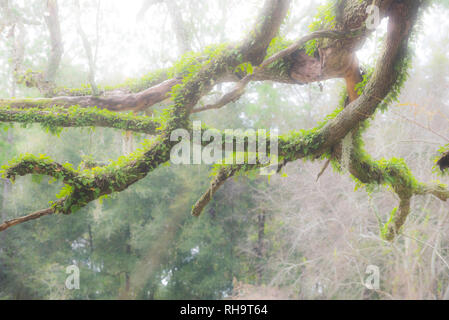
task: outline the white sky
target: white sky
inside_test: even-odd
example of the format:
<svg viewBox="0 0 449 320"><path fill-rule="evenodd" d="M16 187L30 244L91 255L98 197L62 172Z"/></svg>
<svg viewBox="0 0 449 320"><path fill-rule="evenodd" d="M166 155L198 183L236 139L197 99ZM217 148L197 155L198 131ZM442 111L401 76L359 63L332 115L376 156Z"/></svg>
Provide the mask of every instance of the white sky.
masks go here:
<svg viewBox="0 0 449 320"><path fill-rule="evenodd" d="M135 77L164 66L168 66L177 58L176 39L171 30L171 23L165 6L161 4L155 5L146 12L145 19L139 22L136 17L142 4L142 0L101 0L102 12L100 32L100 42L97 67L98 67L97 80L101 83L114 83L122 80L126 77ZM64 60L66 64L77 65L82 68L87 69L85 54L76 31L73 9L73 0L60 0L60 14L64 44ZM225 33L228 41L235 41L241 39L249 28L253 25L253 21L261 4L261 0L250 0L244 1L230 0L231 14L228 16ZM445 15L446 11L431 10L426 15L423 24L421 39L418 43L417 52L420 62L425 61L429 56L429 40L446 46L449 22ZM84 9L82 20L84 30L89 36L91 43L95 43L95 14L96 0L81 0L81 4ZM297 16L308 16L303 12L312 5L318 6L326 0L294 0L291 11ZM374 41L368 41L362 50L358 53L361 62L367 62L374 56L375 46ZM210 6L208 14L214 23L215 17L219 17L219 8L216 1L210 0ZM203 43L195 43L194 49L198 49L202 46L220 42L219 36L201 39ZM299 38L303 33L299 29L289 33L292 38ZM21 0L15 0L19 7L25 7L29 1ZM378 36L385 32L386 20L378 30ZM33 39L33 30L27 30L28 38ZM46 53L42 51L40 55L42 60L46 60Z"/></svg>

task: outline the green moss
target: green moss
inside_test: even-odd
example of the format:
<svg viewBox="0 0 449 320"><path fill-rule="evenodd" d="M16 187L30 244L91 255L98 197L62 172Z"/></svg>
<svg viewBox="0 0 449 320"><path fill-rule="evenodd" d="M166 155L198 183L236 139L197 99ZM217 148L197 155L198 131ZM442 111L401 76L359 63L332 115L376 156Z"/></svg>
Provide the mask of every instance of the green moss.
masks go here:
<svg viewBox="0 0 449 320"><path fill-rule="evenodd" d="M0 107L0 122L15 122L20 123L25 127L34 123L40 123L45 130L53 134L59 134L64 127L91 127L100 126L151 134L155 134L160 125L155 118L135 115L131 112L127 113L118 113L96 107L84 108L76 105L69 107L35 108L18 109L5 107Z"/></svg>
<svg viewBox="0 0 449 320"><path fill-rule="evenodd" d="M381 238L385 240L389 240L389 235L388 235L391 223L394 221L398 209L396 206L390 213L388 221L381 227L380 234Z"/></svg>
<svg viewBox="0 0 449 320"><path fill-rule="evenodd" d="M279 36L273 38L267 50L267 54L266 59L281 51L287 48L294 43L291 41ZM286 58L280 59L267 66L267 70L274 70L282 76L288 75L290 69L292 64L291 58L287 57Z"/></svg>

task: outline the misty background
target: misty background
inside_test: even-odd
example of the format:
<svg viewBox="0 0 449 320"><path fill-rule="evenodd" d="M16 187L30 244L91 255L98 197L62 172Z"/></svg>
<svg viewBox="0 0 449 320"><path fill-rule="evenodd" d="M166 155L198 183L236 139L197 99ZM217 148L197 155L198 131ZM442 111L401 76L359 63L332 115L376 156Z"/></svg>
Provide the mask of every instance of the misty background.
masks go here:
<svg viewBox="0 0 449 320"><path fill-rule="evenodd" d="M449 299L449 205L430 196L413 198L412 209L401 235L392 244L381 239L379 223L386 221L397 200L390 190L381 188L369 193L363 188L355 190L355 184L348 174L338 174L330 166L317 181L323 162L305 162L301 160L287 166L282 173L268 178L264 176L240 177L226 182L199 219L190 215L191 207L210 183L211 166L201 165L161 167L127 189L102 201L95 201L74 214L50 216L20 225L0 233L0 299L224 299ZM78 18L95 54L95 81L100 87L119 83L171 65L188 50L199 51L214 43L239 41L253 24L261 1L211 0L175 1L177 11L163 2L155 4L142 13L142 1L81 0L78 13L72 0L59 0L59 13L64 50L56 81L61 87L78 88L88 83L89 65L77 27ZM403 157L418 180L449 182L432 171L439 146L449 143L449 62L448 7L436 4L425 10L413 45L414 55L410 76L397 103L384 113L377 114L365 136L367 151L377 158ZM204 112L193 117L217 128L251 128L278 129L280 133L313 127L335 108L344 85L342 79L300 86L267 82L250 84L247 93L239 100L221 109ZM69 162L76 167L87 155L100 162L114 159L135 149L146 136L142 134L128 134L107 128L65 129L58 135L47 132L38 125L24 127L1 123L0 128L0 165L22 153L47 154L60 163ZM0 213L2 222L46 207L63 185L44 177L19 177L15 184L0 179ZM50 50L50 40L44 21L45 1L9 0L15 14L31 22L24 27L24 68L32 70L44 70ZM39 90L15 84L10 53L18 39L10 37L8 28L0 28L0 97L40 97ZM281 35L293 41L306 34L320 1L295 0L281 29ZM385 20L357 55L364 66L373 65L385 30ZM80 290L68 290L65 285L66 269L70 264L80 267ZM368 265L378 266L380 271L380 290L368 290L364 284ZM228 87L220 84L203 102L215 101ZM183 40L176 36L177 23L182 23L187 32ZM162 103L155 112L164 108Z"/></svg>

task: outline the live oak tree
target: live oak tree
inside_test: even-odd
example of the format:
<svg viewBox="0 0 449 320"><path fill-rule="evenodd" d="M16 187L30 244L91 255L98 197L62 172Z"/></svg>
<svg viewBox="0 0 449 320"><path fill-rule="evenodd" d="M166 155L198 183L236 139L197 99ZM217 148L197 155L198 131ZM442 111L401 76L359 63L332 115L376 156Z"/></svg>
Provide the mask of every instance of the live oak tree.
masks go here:
<svg viewBox="0 0 449 320"><path fill-rule="evenodd" d="M0 121L25 124L39 123L52 132L69 127L105 127L151 135L152 139L142 144L140 149L109 163L98 163L93 159L85 160L77 169L68 163L59 163L44 155L37 156L29 154L13 159L2 168L3 178L13 181L17 176L46 175L63 182L64 187L50 207L0 224L0 232L21 223L52 214L71 214L93 201L117 192L122 192L170 160L170 151L177 142L170 139L172 132L177 129L192 130L191 117L195 113L222 108L243 96L249 82L273 81L294 86L342 77L347 85L339 106L316 127L308 130L298 129L279 137L279 154L282 166L297 159L326 159L338 170L351 175L357 183L369 189L379 185L392 187L399 200L398 207L392 210L390 219L381 231L385 239L392 240L400 231L410 211L411 198L415 196L431 194L445 202L449 197L449 190L442 184L419 182L411 173L404 161L396 158L376 161L364 149L363 132L377 112L385 109L398 97L411 62L409 44L421 11L429 1L373 0L334 0L320 8L309 34L293 42L286 41L279 31L290 7L290 0L265 0L256 23L244 39L236 43L224 43L209 46L201 52L187 52L173 67L154 71L140 79L109 87L96 86L93 75L88 86L70 89L58 87L53 80L61 59L62 37L57 17L58 10L57 1L48 0L46 21L51 39L51 50L47 70L43 73L22 70L23 53L20 40L13 53L14 73L17 82L39 89L44 98L0 99ZM388 27L382 50L374 66L362 72L355 54L373 30L367 22L371 17L370 5L378 8L379 18L388 18ZM231 177L246 174L259 168L260 164L217 165L217 172L209 187L192 208L192 215L199 216L218 189ZM216 86L226 82L234 83L233 88L214 103L203 105L199 101ZM11 13L7 0L3 5L6 25L16 25L19 30L29 23ZM165 100L170 104L160 116L152 117L138 112L146 111ZM92 74L94 69L90 44L83 40ZM181 21L177 21L177 36L180 40L187 38L182 33ZM176 8L167 1L170 12L176 16ZM186 41L181 51L186 52L190 48ZM224 133L220 132L223 145L226 141Z"/></svg>

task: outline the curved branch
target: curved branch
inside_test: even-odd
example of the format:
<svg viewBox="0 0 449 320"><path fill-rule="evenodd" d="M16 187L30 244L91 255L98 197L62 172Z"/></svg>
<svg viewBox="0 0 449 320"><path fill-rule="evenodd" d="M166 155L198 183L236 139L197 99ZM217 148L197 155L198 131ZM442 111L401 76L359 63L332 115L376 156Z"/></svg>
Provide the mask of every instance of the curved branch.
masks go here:
<svg viewBox="0 0 449 320"><path fill-rule="evenodd" d="M59 179L69 184L73 184L79 177L78 173L70 167L64 166L43 155L37 157L30 154L26 154L16 159L11 160L8 165L2 167L2 175L11 180L15 180L16 176L23 176L31 174L36 174L45 175Z"/></svg>

